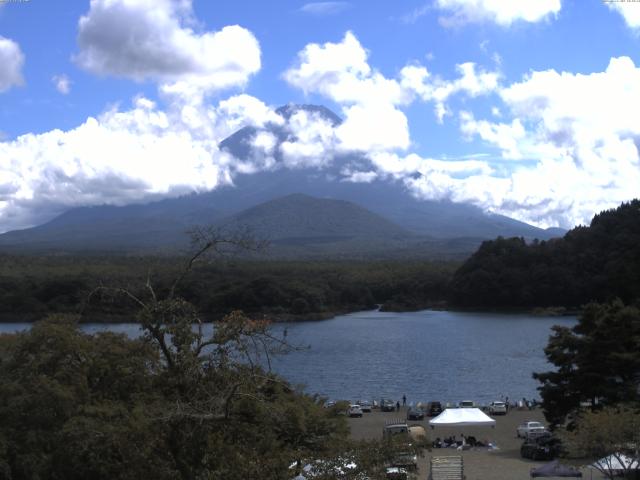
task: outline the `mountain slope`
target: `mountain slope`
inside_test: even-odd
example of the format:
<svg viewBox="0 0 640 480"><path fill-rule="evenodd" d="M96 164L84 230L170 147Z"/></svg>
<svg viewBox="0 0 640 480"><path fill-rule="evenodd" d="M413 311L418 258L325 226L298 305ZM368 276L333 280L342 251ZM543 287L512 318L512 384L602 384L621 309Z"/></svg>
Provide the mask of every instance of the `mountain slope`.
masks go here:
<svg viewBox="0 0 640 480"><path fill-rule="evenodd" d="M269 201L243 211L217 223L233 228L236 226L249 228L258 235L276 241L285 242L289 241L296 242L305 241L312 242L318 239L325 242L333 238L342 240L357 237L402 238L414 235L389 221L353 203L342 200L320 199L302 194L293 194Z"/></svg>

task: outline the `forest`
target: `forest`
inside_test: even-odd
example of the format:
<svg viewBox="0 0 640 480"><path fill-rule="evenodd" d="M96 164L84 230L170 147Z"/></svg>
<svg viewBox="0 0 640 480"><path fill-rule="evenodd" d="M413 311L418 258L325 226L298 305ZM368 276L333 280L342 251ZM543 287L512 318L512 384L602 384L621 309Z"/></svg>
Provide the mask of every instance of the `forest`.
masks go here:
<svg viewBox="0 0 640 480"><path fill-rule="evenodd" d="M447 286L458 264L451 262L317 262L251 261L229 258L210 258L195 265L191 274L178 287L178 293L197 307L205 319L216 320L237 309L254 316L267 315L271 320L322 319L336 314L374 308L377 304L388 310L412 310L443 305L447 297ZM40 319L48 314L63 313L82 314L82 321L132 321L136 310L134 303L121 298L114 300L102 294L91 294L101 287L126 287L136 291L144 289L147 280L160 292L166 292L177 274L183 269L187 258L166 257L10 256L0 256L0 318L8 321Z"/></svg>
<svg viewBox="0 0 640 480"><path fill-rule="evenodd" d="M487 308L529 308L559 306L576 309L592 301L603 302L618 298L628 303L640 299L640 201L634 200L618 207L595 215L589 226L580 226L571 230L562 238L528 242L521 238L501 238L484 242L476 252L456 271L449 286L449 300L454 305L464 307Z"/></svg>

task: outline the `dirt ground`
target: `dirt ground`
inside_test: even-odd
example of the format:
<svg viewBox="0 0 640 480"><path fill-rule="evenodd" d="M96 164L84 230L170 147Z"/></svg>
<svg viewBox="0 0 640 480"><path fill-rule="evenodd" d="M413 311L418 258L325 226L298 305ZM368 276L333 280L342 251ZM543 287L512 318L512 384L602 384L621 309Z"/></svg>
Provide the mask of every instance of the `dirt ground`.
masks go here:
<svg viewBox="0 0 640 480"><path fill-rule="evenodd" d="M485 443L490 442L498 447L494 450L479 447L461 452L454 449L434 449L430 452L425 452L425 456L419 459L418 478L424 480L428 479L428 467L431 456L462 455L466 480L509 480L528 479L530 470L545 463L521 458L520 449L523 440L516 437L516 429L519 424L529 420L539 421L545 423L541 409L529 410L510 410L507 415L493 417L496 421L496 427L474 427L438 428L431 430L428 425L429 418L419 421L406 421L410 425L423 425L430 439L449 437L454 434L459 439L461 434L472 436ZM405 422L407 408L401 408L399 412L382 412L374 410L370 413L365 413L363 417L348 419L353 439L370 439L381 438L384 424L389 420L400 419ZM582 467L583 479L601 479L600 473ZM563 460L562 463L580 466L580 462L575 462Z"/></svg>

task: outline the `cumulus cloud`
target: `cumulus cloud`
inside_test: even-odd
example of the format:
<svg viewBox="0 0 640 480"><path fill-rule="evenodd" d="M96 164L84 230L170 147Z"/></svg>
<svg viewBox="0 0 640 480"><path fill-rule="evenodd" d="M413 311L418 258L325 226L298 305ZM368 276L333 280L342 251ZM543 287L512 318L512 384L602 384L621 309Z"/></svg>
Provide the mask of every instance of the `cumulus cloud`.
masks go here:
<svg viewBox="0 0 640 480"><path fill-rule="evenodd" d="M336 128L337 148L347 151L380 151L392 149L406 150L411 144L407 117L402 110L418 98L426 102L434 102L436 114L440 120L449 112L446 102L454 94L463 93L473 97L491 92L497 88L499 76L496 72L477 71L474 63L458 64L459 79L448 81L432 75L422 65L412 65L404 68L397 79L387 77L369 65L367 51L352 32L347 32L340 43L309 44L299 53L296 64L284 73L284 78L289 84L303 90L306 94L317 93L341 105L344 122Z"/></svg>
<svg viewBox="0 0 640 480"><path fill-rule="evenodd" d="M308 14L320 16L331 15L339 13L345 10L351 6L350 2L339 1L325 1L323 2L313 2L304 4L300 9L300 11Z"/></svg>
<svg viewBox="0 0 640 480"><path fill-rule="evenodd" d="M65 95L69 94L71 89L71 81L67 75L63 74L61 75L56 75L52 77L52 81L57 91L62 94Z"/></svg>
<svg viewBox="0 0 640 480"><path fill-rule="evenodd" d="M640 29L640 7L637 3L627 2L608 2L607 5L610 9L615 11L621 15L629 28L636 29Z"/></svg>
<svg viewBox="0 0 640 480"><path fill-rule="evenodd" d="M510 0L506 1L502 0L435 0L435 6L449 14L440 19L444 25L458 25L467 23L492 22L502 26L509 26L513 23L519 21L534 23L558 14L561 9L561 0Z"/></svg>
<svg viewBox="0 0 640 480"><path fill-rule="evenodd" d="M22 74L22 69L24 64L25 58L18 44L13 40L0 36L0 93L8 90L13 87L22 85L24 82Z"/></svg>
<svg viewBox="0 0 640 480"><path fill-rule="evenodd" d="M298 63L284 73L284 78L290 84L301 89L306 93L318 93L343 106L344 121L337 129L338 142L346 149L365 150L384 148L408 148L409 144L408 123L405 115L397 106L409 102L408 94L397 81L385 77L368 64L368 53L352 33L348 31L340 43L308 44L298 55ZM382 138L376 135L383 134Z"/></svg>
<svg viewBox="0 0 640 480"><path fill-rule="evenodd" d="M261 65L259 43L251 32L237 25L227 26L216 32L198 32L189 26L195 23L191 0L91 0L89 11L80 18L78 38L79 52L74 58L78 65L93 73L127 78L139 81L149 80L158 82L165 93L192 97L226 88L245 85L251 76L259 70Z"/></svg>
<svg viewBox="0 0 640 480"><path fill-rule="evenodd" d="M513 119L510 123L495 123L475 120L470 113L461 114L461 128L466 135L477 136L500 149L504 158L514 160L534 160L535 166L522 165L511 174L498 181L483 178L494 190L494 195L483 200L479 194L477 202L485 207L543 225L559 224L565 226L588 221L595 211L614 206L637 196L640 189L640 112L627 106L640 104L640 70L629 57L611 58L607 68L602 72L579 74L550 70L531 73L522 81L503 88L500 94ZM467 193L474 192L464 183Z"/></svg>

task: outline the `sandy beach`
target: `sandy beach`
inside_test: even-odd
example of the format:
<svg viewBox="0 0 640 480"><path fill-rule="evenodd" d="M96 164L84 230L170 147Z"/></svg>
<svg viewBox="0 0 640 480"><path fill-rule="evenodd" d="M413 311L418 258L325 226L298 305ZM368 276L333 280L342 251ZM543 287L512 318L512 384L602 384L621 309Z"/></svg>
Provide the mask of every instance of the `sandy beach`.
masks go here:
<svg viewBox="0 0 640 480"><path fill-rule="evenodd" d="M423 425L431 440L455 435L459 438L461 434L474 436L484 442L488 441L496 445L498 449L479 448L463 451L453 449L434 449L430 452L425 452L425 456L419 459L418 476L421 480L428 478L428 467L431 456L462 455L466 480L509 480L528 479L530 470L547 462L538 462L521 458L520 449L523 440L516 437L516 429L519 424L529 420L541 421L546 424L540 408L532 410L511 410L507 415L493 417L497 422L495 428L481 427L438 428L432 431L428 425L429 418L419 421L408 421L409 425ZM407 408L403 407L399 412L382 412L375 410L370 413L365 413L363 417L349 419L352 437L356 439L370 439L381 438L384 422L398 418L405 420ZM602 479L599 473L582 467L583 479ZM562 463L579 466L583 463L570 460L561 460Z"/></svg>

